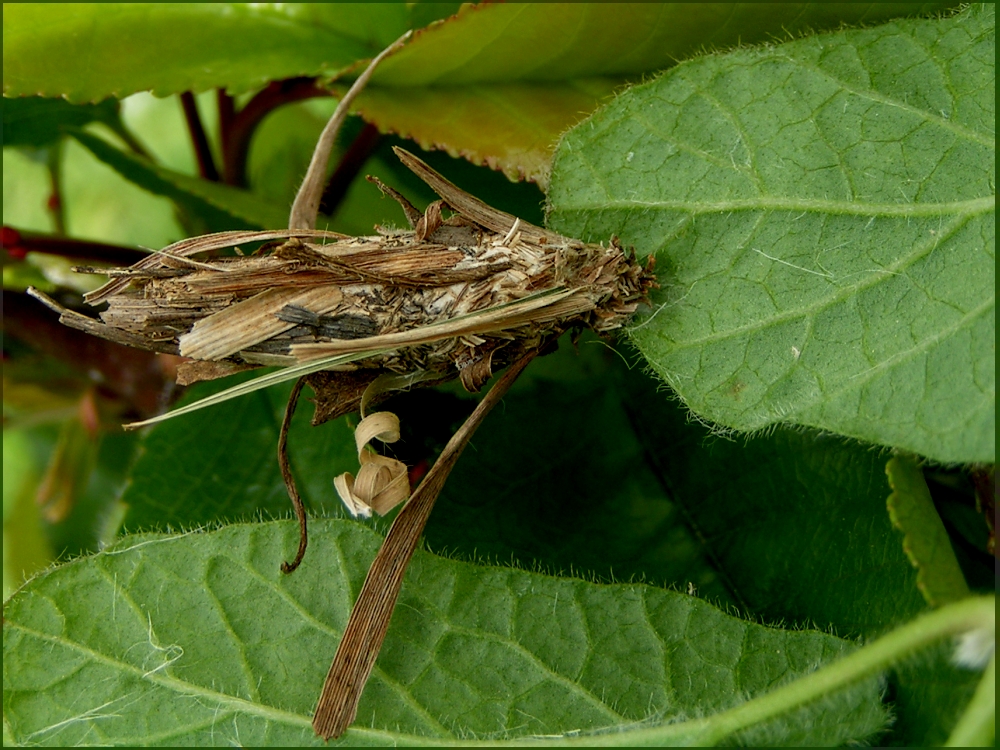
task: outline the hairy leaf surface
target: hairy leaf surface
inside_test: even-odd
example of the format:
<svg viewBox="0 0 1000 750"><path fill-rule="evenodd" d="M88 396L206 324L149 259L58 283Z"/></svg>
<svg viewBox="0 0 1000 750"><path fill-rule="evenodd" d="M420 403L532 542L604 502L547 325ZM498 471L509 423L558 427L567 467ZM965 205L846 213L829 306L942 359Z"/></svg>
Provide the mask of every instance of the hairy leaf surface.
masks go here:
<svg viewBox="0 0 1000 750"><path fill-rule="evenodd" d="M619 378L616 390L622 394L623 406L651 464L703 546L703 553L738 597L739 606L768 621L808 623L831 628L839 635L871 638L913 618L927 607L917 586L917 571L910 565L884 506L891 486L882 479L885 455L833 436L783 428L753 438L731 439L711 435L704 425L692 424L681 405L664 399L646 378L632 372ZM895 719L891 734L879 741L885 745L928 746L943 743L975 688L977 674L951 664L949 643L900 664L888 678Z"/></svg>
<svg viewBox="0 0 1000 750"><path fill-rule="evenodd" d="M130 536L100 555L75 561L34 580L6 605L4 633L4 712L15 740L37 744L317 744L309 720L318 688L379 537L351 522L328 520L314 524L312 561L290 577L279 573L278 564L294 545L298 527L292 522L241 525L182 537ZM646 718L655 724L692 714L709 715L781 684L851 650L849 643L816 631L780 631L741 621L695 598L642 585L600 585L499 568L473 566L417 552L380 660L359 708L358 723L344 738L351 744L388 744L476 737L500 738L626 726ZM755 743L786 741L810 744L862 740L885 722L877 680L869 680L811 710L807 707L751 734Z"/></svg>
<svg viewBox="0 0 1000 750"><path fill-rule="evenodd" d="M783 421L813 426L877 443L902 447L942 461L994 461L995 446L995 67L994 10L987 5L946 20L906 21L694 60L626 93L565 136L554 161L550 221L557 230L597 241L616 234L643 253L656 255L662 288L654 297L654 310L629 333L652 366L700 416L729 427L752 432Z"/></svg>

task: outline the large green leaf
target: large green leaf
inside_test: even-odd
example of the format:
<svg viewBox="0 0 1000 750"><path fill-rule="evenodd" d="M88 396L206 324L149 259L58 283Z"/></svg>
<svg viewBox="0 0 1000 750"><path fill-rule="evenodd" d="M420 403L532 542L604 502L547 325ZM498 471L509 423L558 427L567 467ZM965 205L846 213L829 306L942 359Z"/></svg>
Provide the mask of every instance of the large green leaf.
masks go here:
<svg viewBox="0 0 1000 750"><path fill-rule="evenodd" d="M847 23L872 23L902 15L929 13L949 6L943 3L922 4L882 3L859 5L749 3L737 5L726 3L675 4L669 3L518 3L484 4L465 6L458 14L416 34L408 46L382 64L372 80L377 85L402 87L466 85L476 83L522 81L563 81L577 78L636 75L669 67L708 48L723 49L735 45L767 41L779 36L831 28Z"/></svg>
<svg viewBox="0 0 1000 750"><path fill-rule="evenodd" d="M277 566L294 544L298 526L289 521L235 526L205 534L131 536L98 556L81 559L36 578L6 604L4 632L4 714L15 740L35 744L318 744L308 719L354 595L381 539L354 523L330 520L314 524L312 561L288 577ZM380 660L346 739L351 745L571 733L612 726L624 731L644 719L654 726L693 714L705 716L743 702L851 650L848 643L818 631L781 631L741 621L695 598L642 585L602 585L499 568L482 568L417 552ZM793 713L740 738L755 743L834 744L865 739L886 721L876 678Z"/></svg>
<svg viewBox="0 0 1000 750"><path fill-rule="evenodd" d="M976 7L948 20L906 21L695 60L623 95L565 136L555 158L550 196L552 228L596 241L616 234L644 254L655 254L662 288L653 297L654 308L629 334L657 373L702 417L737 430L754 431L782 422L808 425L949 461L993 461L995 452L995 51L993 6Z"/></svg>
<svg viewBox="0 0 1000 750"><path fill-rule="evenodd" d="M159 96L219 87L238 92L261 87L273 80L299 76L333 75L362 59L372 57L407 29L410 14L404 4L220 3L89 3L52 5L29 3L3 6L3 60L4 96L58 96L80 104L113 96L120 98L139 91L150 91Z"/></svg>
<svg viewBox="0 0 1000 750"><path fill-rule="evenodd" d="M616 83L667 67L698 52L849 24L870 23L902 15L924 14L948 7L949 3L801 4L533 4L471 5L420 33L395 59L386 60L358 109L381 128L506 172L511 177L546 183L548 162L559 135L595 108ZM212 4L79 4L66 11L41 5L4 6L4 92L8 97L39 94L85 101L149 90L159 95L220 86L237 92L261 86L268 81L303 75L334 75L375 54L407 28L418 28L458 10L458 4L273 4L216 3ZM612 79L600 82L585 79L604 76Z"/></svg>
<svg viewBox="0 0 1000 750"><path fill-rule="evenodd" d="M456 15L416 34L412 42L380 67L370 88L360 96L357 111L384 131L411 137L425 148L439 148L506 173L512 179L527 179L546 185L550 160L559 136L603 102L615 87L704 51L848 24L866 23L941 9L945 5L743 4L572 3L568 4L515 3L466 6Z"/></svg>

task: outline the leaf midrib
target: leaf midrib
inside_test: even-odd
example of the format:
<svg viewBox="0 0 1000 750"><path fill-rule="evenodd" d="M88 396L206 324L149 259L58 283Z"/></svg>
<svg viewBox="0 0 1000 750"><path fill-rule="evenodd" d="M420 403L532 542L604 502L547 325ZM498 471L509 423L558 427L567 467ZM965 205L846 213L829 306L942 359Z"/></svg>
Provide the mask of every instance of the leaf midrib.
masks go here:
<svg viewBox="0 0 1000 750"><path fill-rule="evenodd" d="M746 334L756 332L800 318L810 318L819 312L839 304L884 281L885 275L895 275L937 248L966 224L969 219L974 218L974 213L958 217L949 227L929 239L926 245L919 245L915 251L880 269L871 269L872 277L869 281L843 287L835 295L821 299L809 305L789 309L760 321L714 333L695 339L689 339L679 343L672 341L672 350L677 351L726 340ZM630 333L640 330L662 309L671 303L665 303L644 321L629 329ZM698 279L691 286L698 284Z"/></svg>
<svg viewBox="0 0 1000 750"><path fill-rule="evenodd" d="M308 718L283 710L255 703L230 695L198 686L159 671L145 671L127 663L113 658L73 641L29 628L19 623L8 620L5 624L5 628L9 628L53 645L68 649L106 666L134 675L143 681L151 682L162 688L181 694L200 697L216 701L230 710L256 715L275 721L302 727L312 727ZM31 734L47 731L47 728Z"/></svg>
<svg viewBox="0 0 1000 750"><path fill-rule="evenodd" d="M243 561L229 557L230 561L238 566L284 601L311 627L334 638L338 638L341 634L311 614L286 590L260 574L256 569L246 565ZM424 718L428 724L446 736L452 733L432 716L423 705L415 701L412 694L397 681L390 677L376 664L372 672L397 693L401 700ZM119 596L131 607L135 615L139 616L143 611L130 595L127 589L119 587L116 581L109 577L106 567L100 566L98 569L108 583L112 585L116 601ZM229 625L225 610L212 590L205 588L216 604L218 615L226 625L232 640L239 645L243 643ZM334 546L341 558L341 571L346 569L339 544ZM249 669L249 661L241 659L243 666ZM348 600L345 605L349 610L352 603ZM247 684L252 686L254 682L251 676ZM254 690L252 697L259 699Z"/></svg>
<svg viewBox="0 0 1000 750"><path fill-rule="evenodd" d="M644 211L654 210L671 211L695 216L709 214L759 210L816 213L835 215L874 217L932 217L946 215L962 215L975 216L995 210L996 194L979 198L937 203L927 202L903 204L791 198L770 196L724 201L705 201L661 200L649 201L618 199L596 202L584 202L560 205L558 212L583 211L593 212L621 209Z"/></svg>

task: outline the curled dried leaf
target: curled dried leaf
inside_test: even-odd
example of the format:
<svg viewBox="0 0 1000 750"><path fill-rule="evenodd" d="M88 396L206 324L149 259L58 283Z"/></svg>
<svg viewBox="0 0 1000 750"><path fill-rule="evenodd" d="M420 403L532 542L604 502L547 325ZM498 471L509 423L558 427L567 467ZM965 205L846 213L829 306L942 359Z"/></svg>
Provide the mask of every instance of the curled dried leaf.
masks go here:
<svg viewBox="0 0 1000 750"><path fill-rule="evenodd" d="M360 469L356 478L351 473L344 473L335 478L334 485L341 500L353 516L368 518L373 511L380 515L384 515L410 497L410 488L406 465L398 460L376 453L370 445L371 441L377 439L385 443L393 443L400 439L400 429L398 417L390 412L377 412L364 418L355 429L355 438L358 454Z"/></svg>

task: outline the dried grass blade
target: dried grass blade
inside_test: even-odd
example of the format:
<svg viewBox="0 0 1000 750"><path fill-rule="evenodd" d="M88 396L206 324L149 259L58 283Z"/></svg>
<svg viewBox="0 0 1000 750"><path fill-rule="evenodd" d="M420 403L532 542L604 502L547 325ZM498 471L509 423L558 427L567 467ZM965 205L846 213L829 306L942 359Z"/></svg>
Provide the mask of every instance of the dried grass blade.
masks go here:
<svg viewBox="0 0 1000 750"><path fill-rule="evenodd" d="M435 502L448 476L474 432L536 354L532 352L511 366L501 377L450 441L421 484L396 518L370 568L325 681L313 721L314 731L325 739L340 736L354 720L361 695L382 645L407 567Z"/></svg>
<svg viewBox="0 0 1000 750"><path fill-rule="evenodd" d="M125 429L135 429L165 421L169 419L187 414L275 385L326 369L386 353L386 350L370 350L353 354L332 356L285 368L237 385L188 405L162 415L146 420L125 425Z"/></svg>
<svg viewBox="0 0 1000 750"><path fill-rule="evenodd" d="M216 233L180 240L159 251L152 251L151 255L130 267L136 269L150 269L164 266L164 258L185 257L199 253L231 247L244 243L292 238L333 239L346 239L348 235L322 230L301 229L297 230L282 229L262 231L236 230ZM90 305L95 305L124 290L131 281L128 277L114 279L83 297Z"/></svg>

